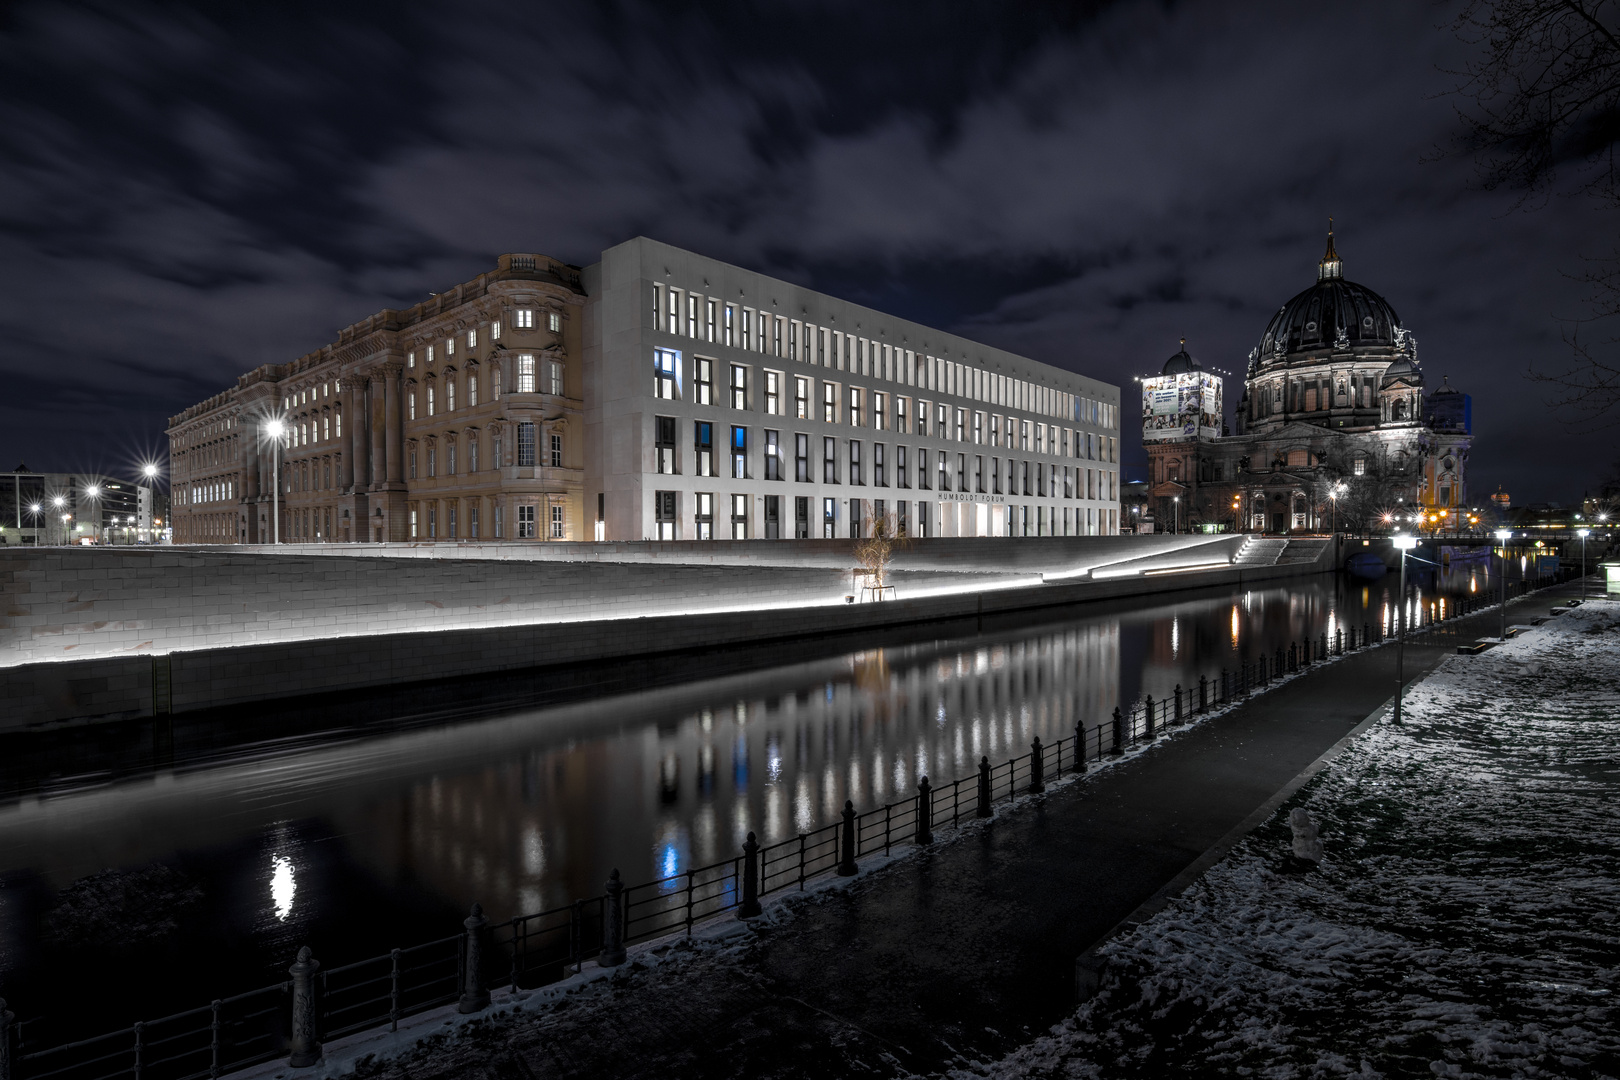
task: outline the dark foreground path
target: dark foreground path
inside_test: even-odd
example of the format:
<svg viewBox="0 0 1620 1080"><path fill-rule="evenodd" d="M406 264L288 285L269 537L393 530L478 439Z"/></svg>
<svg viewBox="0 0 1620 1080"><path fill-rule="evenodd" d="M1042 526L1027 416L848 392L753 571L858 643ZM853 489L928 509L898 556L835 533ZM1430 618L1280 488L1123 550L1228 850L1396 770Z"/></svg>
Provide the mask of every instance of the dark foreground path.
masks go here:
<svg viewBox="0 0 1620 1080"><path fill-rule="evenodd" d="M548 1012L482 1024L462 1038L360 1073L422 1080L439 1077L589 1078L686 1077L808 1078L925 1073L1011 1050L1073 1010L1073 961L1392 696L1396 650L1391 645L1331 663L1097 774L941 843L853 885L804 902L791 918L747 932L724 957L698 949L678 960L587 987ZM1406 647L1406 677L1422 676L1461 641L1495 631L1496 617L1481 614ZM1551 590L1513 604L1512 615L1546 609Z"/></svg>

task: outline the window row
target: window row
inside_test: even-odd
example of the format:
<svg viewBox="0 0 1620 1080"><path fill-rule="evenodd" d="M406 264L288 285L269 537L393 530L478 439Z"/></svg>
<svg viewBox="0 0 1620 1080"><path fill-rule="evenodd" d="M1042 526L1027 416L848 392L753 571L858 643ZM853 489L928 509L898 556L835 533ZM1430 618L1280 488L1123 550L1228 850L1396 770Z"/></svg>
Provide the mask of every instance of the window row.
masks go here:
<svg viewBox="0 0 1620 1080"><path fill-rule="evenodd" d="M657 490L653 493L654 514L650 538L663 541L681 540L811 538L834 539L842 536L857 539L874 535L880 527L886 534L925 537L944 535L1065 536L1115 534L1118 530L1118 509L1019 505L989 507L904 500L894 501L767 495L758 498L757 510L749 495Z"/></svg>
<svg viewBox="0 0 1620 1080"><path fill-rule="evenodd" d="M779 430L763 429L762 460L765 480L807 482L865 484L881 487L918 488L998 494L1022 494L1079 499L1117 500L1117 471L1005 459L989 456L857 440L790 432L791 448ZM731 479L754 479L749 427L738 425L719 428L711 421L692 421L691 475L718 477L723 459ZM653 472L675 476L685 471L678 433L677 417L655 417Z"/></svg>
<svg viewBox="0 0 1620 1080"><path fill-rule="evenodd" d="M507 539L507 507L499 500L486 509L484 497L470 497L414 502L408 505L408 531L411 540ZM512 539L541 539L540 530L543 524L546 539L561 540L570 539L565 505L558 502L524 501L512 507Z"/></svg>
<svg viewBox="0 0 1620 1080"><path fill-rule="evenodd" d="M437 375L427 375L419 383L416 379L407 380L405 388L407 420L414 420L456 411L458 407L475 408L480 404L481 384L487 383L490 400L499 400L502 392L502 370L499 364L492 363L484 367L470 366L464 373L448 367ZM551 360L539 361L533 354L517 354L514 361L511 391L524 394L542 393L557 396L565 395L565 364Z"/></svg>
<svg viewBox="0 0 1620 1080"><path fill-rule="evenodd" d="M470 353L478 348L480 340L480 328L474 327L460 334L448 336L440 341L427 345L420 351L425 364L432 364L439 359L452 360L457 354L459 342L464 342L466 351ZM537 313L534 308L520 307L511 312L513 329L531 330L536 328ZM561 316L556 311L543 312L546 329L553 333L561 333ZM502 341L502 323L498 319L487 325L489 341L496 342ZM407 369L415 369L418 361L418 350L407 351L406 364Z"/></svg>
<svg viewBox="0 0 1620 1080"><path fill-rule="evenodd" d="M926 354L825 327L655 283L653 285L652 326L670 334L823 367L1031 413L1117 429L1118 406L1042 385L1037 382Z"/></svg>

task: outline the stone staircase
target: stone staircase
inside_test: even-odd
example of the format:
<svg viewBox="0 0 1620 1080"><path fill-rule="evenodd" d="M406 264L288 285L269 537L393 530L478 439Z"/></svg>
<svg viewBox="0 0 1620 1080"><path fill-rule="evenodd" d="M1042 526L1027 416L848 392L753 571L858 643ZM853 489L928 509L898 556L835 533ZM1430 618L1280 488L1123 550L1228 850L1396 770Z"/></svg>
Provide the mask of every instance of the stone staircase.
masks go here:
<svg viewBox="0 0 1620 1080"><path fill-rule="evenodd" d="M1286 541L1286 548L1275 561L1277 565L1293 565L1317 562L1325 548L1333 542L1328 539L1294 539Z"/></svg>
<svg viewBox="0 0 1620 1080"><path fill-rule="evenodd" d="M1251 536L1247 537L1234 559L1234 566L1267 566L1276 565L1290 543L1287 539Z"/></svg>

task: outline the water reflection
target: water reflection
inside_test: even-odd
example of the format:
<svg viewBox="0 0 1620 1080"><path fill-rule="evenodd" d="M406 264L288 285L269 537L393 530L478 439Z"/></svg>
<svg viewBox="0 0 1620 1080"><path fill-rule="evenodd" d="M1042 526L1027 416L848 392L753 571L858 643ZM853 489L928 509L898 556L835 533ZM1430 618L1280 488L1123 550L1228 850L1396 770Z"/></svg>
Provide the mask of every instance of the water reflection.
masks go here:
<svg viewBox="0 0 1620 1080"><path fill-rule="evenodd" d="M981 754L998 761L1106 720L1115 706L1150 693L1157 699L1309 636L1390 624L1397 603L1395 574L1370 582L1316 578L1295 585L1074 611L1006 624L966 638L860 651L758 671L473 721L328 744L0 805L0 876L36 883L40 903L95 872L183 862L197 867L209 914L181 925L225 929L232 947L257 958L261 970L282 970L298 944L324 932L345 960L440 935L476 899L497 919L594 895L614 867L631 883L665 877L734 855L749 830L767 844L836 821L846 799L862 809L914 794L920 775L940 783L972 772ZM1413 575L1412 610L1441 610L1448 597L1491 590L1491 566L1471 563L1437 576Z"/></svg>

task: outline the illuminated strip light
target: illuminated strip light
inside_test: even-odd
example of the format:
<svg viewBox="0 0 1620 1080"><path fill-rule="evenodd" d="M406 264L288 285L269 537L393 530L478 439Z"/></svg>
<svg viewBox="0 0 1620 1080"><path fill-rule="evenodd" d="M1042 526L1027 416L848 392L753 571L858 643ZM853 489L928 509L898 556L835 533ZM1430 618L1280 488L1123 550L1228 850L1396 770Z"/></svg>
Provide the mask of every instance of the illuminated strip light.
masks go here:
<svg viewBox="0 0 1620 1080"><path fill-rule="evenodd" d="M1229 561L1217 561L1176 567L1152 569L1146 569L1141 572L1143 576L1152 576L1214 569L1219 568L1230 568L1233 564Z"/></svg>

